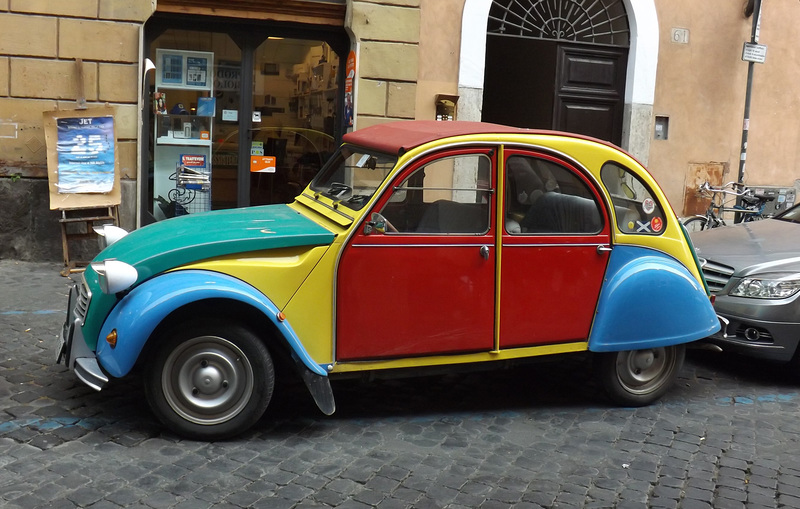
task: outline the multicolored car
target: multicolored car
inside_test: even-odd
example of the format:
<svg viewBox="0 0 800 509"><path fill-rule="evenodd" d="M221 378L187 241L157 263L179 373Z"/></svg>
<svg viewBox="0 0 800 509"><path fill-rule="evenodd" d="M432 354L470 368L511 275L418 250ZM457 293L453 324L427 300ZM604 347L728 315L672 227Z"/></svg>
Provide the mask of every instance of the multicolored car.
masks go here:
<svg viewBox="0 0 800 509"><path fill-rule="evenodd" d="M613 145L583 136L470 122L405 121L377 125L345 134L341 147L293 203L191 214L143 227L129 234L111 226L100 231L108 245L89 266L71 292L58 357L85 383L98 390L141 365L148 400L156 416L177 434L202 439L228 438L250 428L264 414L272 397L277 374L298 373L321 411L331 415L336 407L331 381L347 376L402 376L453 367L487 369L545 356L589 351L603 388L614 403L633 406L650 404L665 393L682 366L686 343L709 336L720 328L689 238L655 180L637 161Z"/></svg>

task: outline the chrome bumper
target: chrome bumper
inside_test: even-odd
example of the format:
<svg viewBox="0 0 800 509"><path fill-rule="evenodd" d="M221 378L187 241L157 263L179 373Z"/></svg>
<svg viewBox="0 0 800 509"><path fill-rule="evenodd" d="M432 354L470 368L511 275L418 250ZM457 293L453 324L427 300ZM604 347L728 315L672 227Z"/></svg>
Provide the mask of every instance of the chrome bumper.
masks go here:
<svg viewBox="0 0 800 509"><path fill-rule="evenodd" d="M74 372L77 377L88 386L99 391L109 380L102 370L93 351L87 346L82 333L82 319L76 311L79 299L79 283L75 283L70 291L68 302L66 319L63 326L56 352L56 363L61 363L62 359L67 367Z"/></svg>

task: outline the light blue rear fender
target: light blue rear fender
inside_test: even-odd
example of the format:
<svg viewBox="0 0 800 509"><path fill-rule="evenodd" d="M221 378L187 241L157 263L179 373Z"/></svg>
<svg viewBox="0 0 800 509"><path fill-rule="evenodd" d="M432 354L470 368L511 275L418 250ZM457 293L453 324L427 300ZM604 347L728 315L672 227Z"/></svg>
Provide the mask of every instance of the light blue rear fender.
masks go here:
<svg viewBox="0 0 800 509"><path fill-rule="evenodd" d="M705 289L680 262L665 254L655 250L639 247L616 245L611 253L588 345L589 351L602 352L654 348L685 343L706 337L719 330L720 326Z"/></svg>
<svg viewBox="0 0 800 509"><path fill-rule="evenodd" d="M262 312L275 326L285 339L296 359L316 375L327 376L327 372L312 360L288 322L277 320L279 310L264 294L241 280L220 273L195 270L187 270L167 273L147 281L135 288L114 306L102 327L96 354L101 365L111 376L120 377L129 373L154 330L170 313L188 304L208 299L226 299L244 303ZM115 328L118 338L116 347L112 348L104 339Z"/></svg>

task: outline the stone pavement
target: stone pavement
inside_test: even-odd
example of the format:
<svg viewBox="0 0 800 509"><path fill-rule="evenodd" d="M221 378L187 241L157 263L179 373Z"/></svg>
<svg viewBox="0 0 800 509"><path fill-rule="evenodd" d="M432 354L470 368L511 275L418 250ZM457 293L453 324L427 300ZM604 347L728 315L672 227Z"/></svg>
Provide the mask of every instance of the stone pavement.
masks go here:
<svg viewBox="0 0 800 509"><path fill-rule="evenodd" d="M69 280L58 275L60 265L0 260L0 507L29 509L39 507L262 508L503 508L510 507L727 508L800 507L800 382L784 367L708 352L691 352L677 386L658 404L638 409L611 407L603 401L582 360L573 358L502 371L376 382L344 381L334 383L338 410L332 417L322 416L302 389L288 388L254 430L237 439L213 443L185 441L163 430L150 413L137 377L115 383L98 393L81 385L63 366L53 364L56 341L64 316Z"/></svg>

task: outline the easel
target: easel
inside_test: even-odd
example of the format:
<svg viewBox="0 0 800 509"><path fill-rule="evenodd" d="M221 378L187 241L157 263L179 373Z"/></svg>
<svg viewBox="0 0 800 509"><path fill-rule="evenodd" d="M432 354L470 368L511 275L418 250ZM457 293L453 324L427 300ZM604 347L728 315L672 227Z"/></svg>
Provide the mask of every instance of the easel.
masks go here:
<svg viewBox="0 0 800 509"><path fill-rule="evenodd" d="M59 220L61 229L64 264L61 275L67 277L73 273L84 271L88 261L78 261L71 259L69 245L70 241L91 238L97 238L97 234L92 230L96 223L109 224L110 220L114 226L119 226L118 205L112 205L105 207L82 209L61 209L61 216ZM83 231L75 232L70 232L69 224L83 227Z"/></svg>
<svg viewBox="0 0 800 509"><path fill-rule="evenodd" d="M98 238L93 229L97 222L119 226L119 205L121 201L119 162L115 127L113 135L101 134L113 139L114 161L114 181L109 191L68 192L59 188L59 155L58 151L59 135L57 125L58 119L101 119L107 122L109 118L113 129L115 109L109 105L87 108L84 91L83 61L79 58L76 62L77 97L75 110L61 110L45 112L43 121L47 146L47 157L50 198L50 210L60 210L59 224L61 228L64 268L61 272L62 277L85 270L86 262L73 260L70 251L70 241L89 238ZM81 231L74 231L83 227Z"/></svg>

